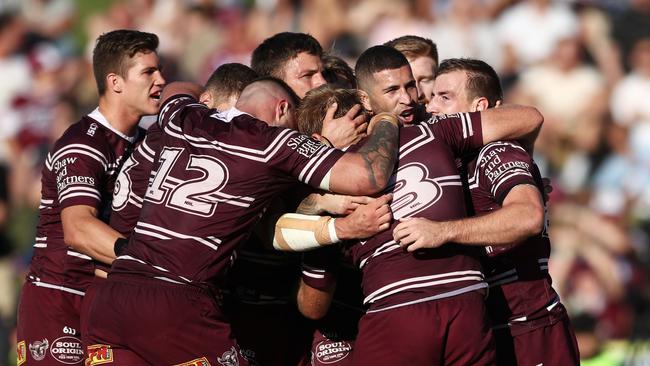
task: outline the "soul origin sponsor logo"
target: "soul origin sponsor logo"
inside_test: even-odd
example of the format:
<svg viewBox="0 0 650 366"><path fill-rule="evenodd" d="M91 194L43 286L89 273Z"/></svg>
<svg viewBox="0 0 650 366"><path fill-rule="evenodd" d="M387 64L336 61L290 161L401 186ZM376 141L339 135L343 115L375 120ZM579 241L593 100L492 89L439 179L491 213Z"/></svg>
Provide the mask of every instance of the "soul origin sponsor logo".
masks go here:
<svg viewBox="0 0 650 366"><path fill-rule="evenodd" d="M80 339L70 336L64 336L53 341L50 349L50 353L53 358L64 364L76 364L83 361L83 349Z"/></svg>
<svg viewBox="0 0 650 366"><path fill-rule="evenodd" d="M326 364L330 364L335 363L347 357L352 349L350 343L343 341L323 341L318 344L316 348L316 352L314 356L319 363Z"/></svg>
<svg viewBox="0 0 650 366"><path fill-rule="evenodd" d="M176 365L174 366L211 366L211 365L205 356L200 358L192 360L191 361Z"/></svg>
<svg viewBox="0 0 650 366"><path fill-rule="evenodd" d="M25 341L21 341L16 344L17 361L17 366L19 366L26 362L26 345Z"/></svg>
<svg viewBox="0 0 650 366"><path fill-rule="evenodd" d="M104 364L113 362L113 354L110 345L98 344L87 346L88 355L85 362L85 366L91 366Z"/></svg>

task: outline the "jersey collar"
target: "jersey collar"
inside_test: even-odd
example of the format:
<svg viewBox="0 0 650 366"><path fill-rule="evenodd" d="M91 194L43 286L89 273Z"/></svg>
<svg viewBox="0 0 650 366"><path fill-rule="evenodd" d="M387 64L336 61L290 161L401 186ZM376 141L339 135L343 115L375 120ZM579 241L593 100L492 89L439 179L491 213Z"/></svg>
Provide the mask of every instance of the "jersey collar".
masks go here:
<svg viewBox="0 0 650 366"><path fill-rule="evenodd" d="M113 132L130 143L134 143L137 139L139 131L139 129L136 129L136 133L132 136L128 136L114 128L109 122L104 115L100 112L98 107L87 116L95 120L105 127Z"/></svg>

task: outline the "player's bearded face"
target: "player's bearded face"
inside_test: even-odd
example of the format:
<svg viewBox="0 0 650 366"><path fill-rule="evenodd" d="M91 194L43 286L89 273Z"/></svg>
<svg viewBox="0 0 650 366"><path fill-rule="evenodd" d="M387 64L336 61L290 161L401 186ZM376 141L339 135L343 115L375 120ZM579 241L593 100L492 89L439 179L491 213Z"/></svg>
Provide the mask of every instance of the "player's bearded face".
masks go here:
<svg viewBox="0 0 650 366"><path fill-rule="evenodd" d="M303 52L287 62L284 69L284 76L283 80L287 83L300 98L304 98L305 94L311 90L326 83L326 82L322 75L322 64L321 59L317 56Z"/></svg>
<svg viewBox="0 0 650 366"><path fill-rule="evenodd" d="M160 95L165 84L165 80L162 75L160 70L159 59L156 53L151 52L147 53L138 53L132 59L124 81L123 94L124 101L139 114L144 115L157 114L159 109L160 101Z"/></svg>
<svg viewBox="0 0 650 366"><path fill-rule="evenodd" d="M465 86L467 81L467 76L465 71L458 70L438 75L435 80L433 88L433 95L430 101L427 105L427 111L435 115L440 114L447 114L472 111L471 102L467 96L467 91Z"/></svg>
<svg viewBox="0 0 650 366"><path fill-rule="evenodd" d="M406 65L400 68L384 70L373 74L374 83L368 92L369 101L373 113L388 112L396 114L402 124L410 124L414 122L414 107L416 106L417 92L416 83L411 72L410 66Z"/></svg>

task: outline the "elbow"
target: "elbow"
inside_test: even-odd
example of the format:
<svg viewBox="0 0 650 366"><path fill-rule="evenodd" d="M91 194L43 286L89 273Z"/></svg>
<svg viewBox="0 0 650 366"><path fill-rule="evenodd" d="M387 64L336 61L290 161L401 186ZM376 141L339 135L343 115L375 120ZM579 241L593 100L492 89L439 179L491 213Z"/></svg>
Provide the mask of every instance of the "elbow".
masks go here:
<svg viewBox="0 0 650 366"><path fill-rule="evenodd" d="M81 236L79 232L73 228L64 228L64 243L68 246L76 251L83 251L82 244Z"/></svg>
<svg viewBox="0 0 650 366"><path fill-rule="evenodd" d="M543 115L537 108L533 107L529 107L531 116L530 117L532 122L533 130L533 131L537 131L541 130L544 121L544 117Z"/></svg>
<svg viewBox="0 0 650 366"><path fill-rule="evenodd" d="M527 210L528 214L527 215L523 215L520 217L528 217L524 224L522 226L525 231L526 237L534 236L538 235L542 232L544 225L544 209L541 205L539 206L531 207Z"/></svg>
<svg viewBox="0 0 650 366"><path fill-rule="evenodd" d="M327 313L327 310L323 311L323 309L316 309L304 306L300 306L300 302L298 308L301 314L308 319L313 320L319 320L323 318Z"/></svg>

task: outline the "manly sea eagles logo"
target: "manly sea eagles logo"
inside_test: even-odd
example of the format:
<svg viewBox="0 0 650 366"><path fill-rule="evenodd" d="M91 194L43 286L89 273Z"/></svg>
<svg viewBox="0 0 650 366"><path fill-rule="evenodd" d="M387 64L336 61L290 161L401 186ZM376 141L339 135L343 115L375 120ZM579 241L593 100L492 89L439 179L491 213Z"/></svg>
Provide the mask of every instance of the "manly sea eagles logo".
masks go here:
<svg viewBox="0 0 650 366"><path fill-rule="evenodd" d="M41 341L36 341L32 343L29 344L29 349L31 354L34 359L34 360L39 361L44 359L48 348L49 346L49 342L46 338Z"/></svg>
<svg viewBox="0 0 650 366"><path fill-rule="evenodd" d="M226 366L239 366L237 351L233 345L230 350L223 353L221 357L218 357L218 361L221 365Z"/></svg>

